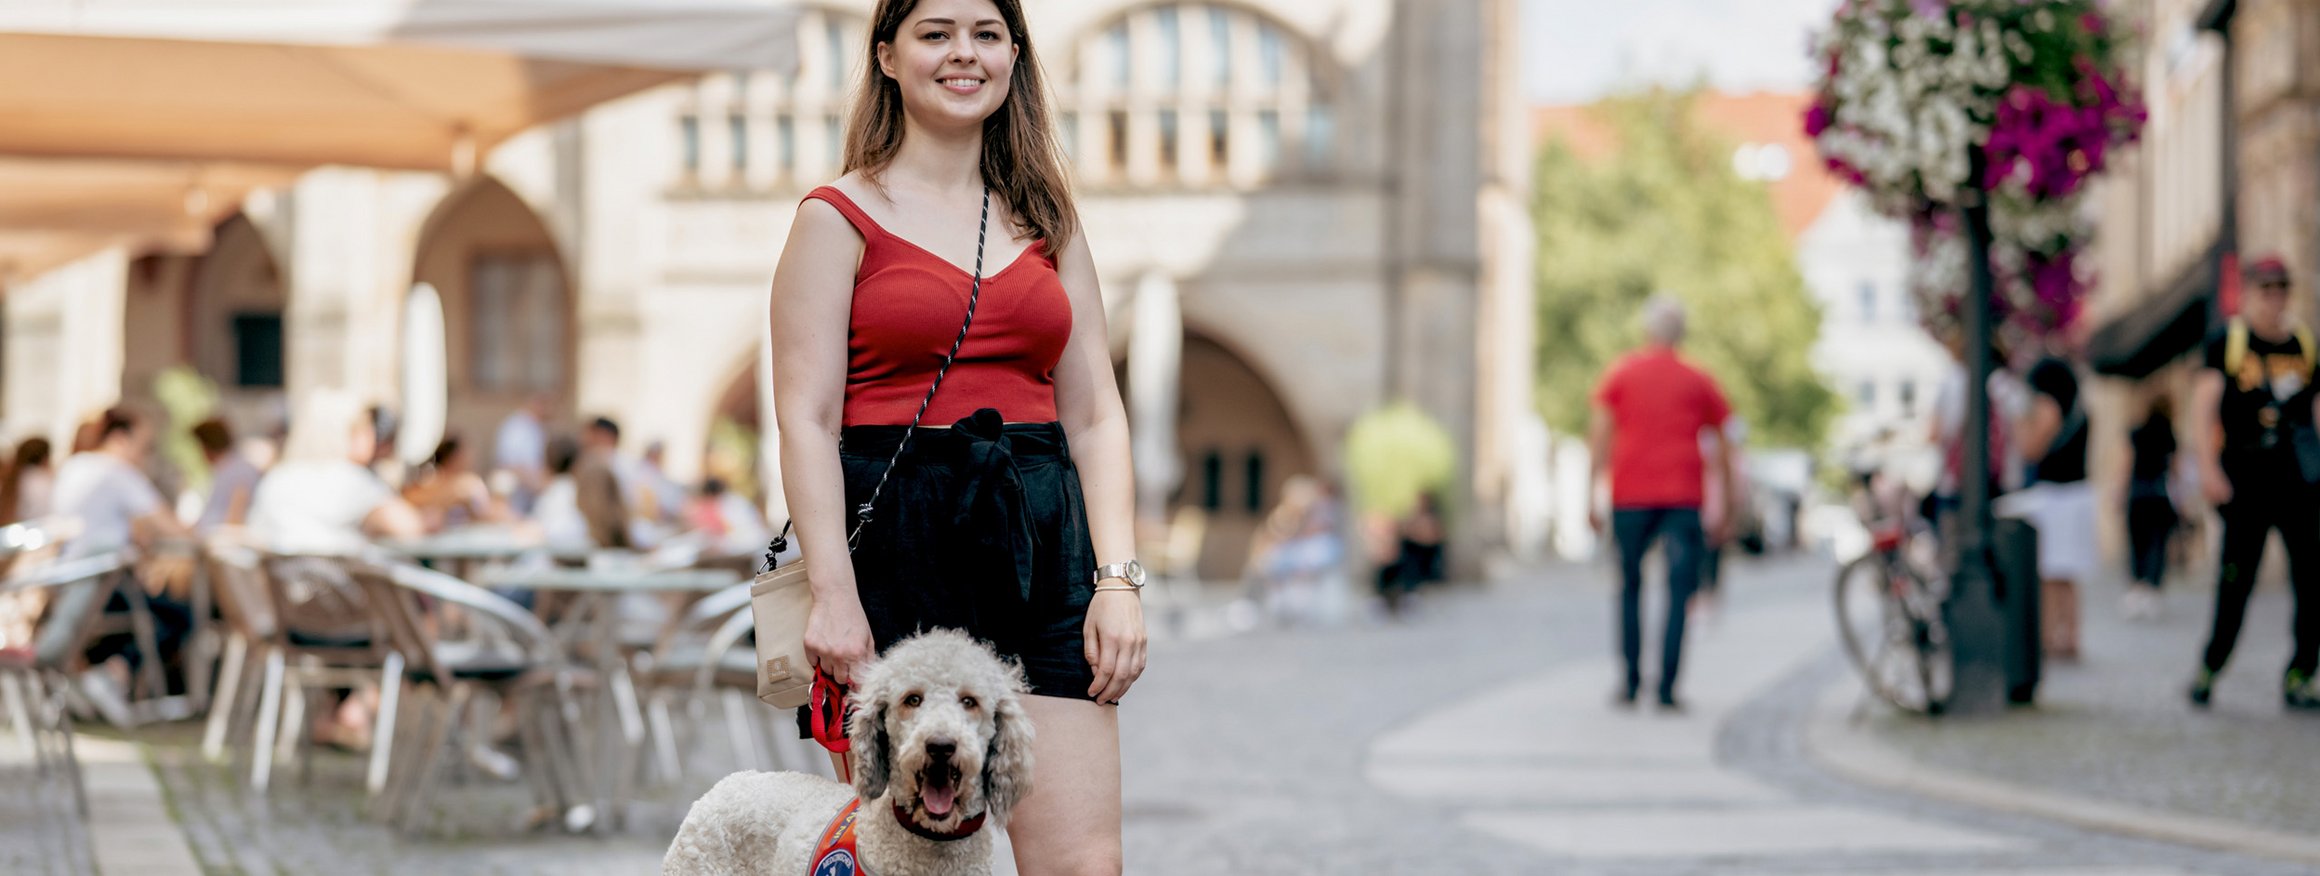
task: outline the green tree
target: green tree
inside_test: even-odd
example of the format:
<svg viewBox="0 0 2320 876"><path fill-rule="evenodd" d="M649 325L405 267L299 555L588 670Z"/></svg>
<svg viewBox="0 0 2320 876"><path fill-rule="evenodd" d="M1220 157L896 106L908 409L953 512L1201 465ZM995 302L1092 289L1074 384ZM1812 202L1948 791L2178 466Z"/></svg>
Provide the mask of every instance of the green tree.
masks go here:
<svg viewBox="0 0 2320 876"><path fill-rule="evenodd" d="M1714 376L1750 429L1752 444L1817 447L1837 402L1808 361L1821 317L1802 281L1764 185L1741 178L1732 168L1733 148L1697 122L1694 92L1653 91L1606 99L1589 110L1619 145L1603 161L1585 161L1558 139L1537 158L1533 212L1537 231L1538 405L1551 427L1571 433L1585 429L1592 389L1609 363L1641 342L1640 308L1652 294L1665 291L1684 301L1691 316L1684 352Z"/></svg>

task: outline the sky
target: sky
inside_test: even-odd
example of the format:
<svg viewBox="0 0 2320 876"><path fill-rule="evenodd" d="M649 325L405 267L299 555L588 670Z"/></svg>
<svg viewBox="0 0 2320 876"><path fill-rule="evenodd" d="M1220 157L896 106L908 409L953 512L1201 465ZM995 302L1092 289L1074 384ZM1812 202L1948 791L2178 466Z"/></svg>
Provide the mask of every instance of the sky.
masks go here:
<svg viewBox="0 0 2320 876"><path fill-rule="evenodd" d="M1825 23L1838 0L1521 0L1525 58L1523 75L1526 96L1531 103L1580 103L1637 84L1688 84L1704 73L1711 84L1724 90L1801 89L1810 85L1811 69L1805 55L1810 34Z"/></svg>

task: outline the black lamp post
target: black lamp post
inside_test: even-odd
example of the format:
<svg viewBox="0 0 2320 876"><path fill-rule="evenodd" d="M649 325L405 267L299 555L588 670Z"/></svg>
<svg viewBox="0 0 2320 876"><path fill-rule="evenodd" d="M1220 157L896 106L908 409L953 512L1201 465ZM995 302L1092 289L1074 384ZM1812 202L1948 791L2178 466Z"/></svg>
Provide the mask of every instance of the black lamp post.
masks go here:
<svg viewBox="0 0 2320 876"><path fill-rule="evenodd" d="M1972 147L1970 179L1961 208L1967 245L1970 285L1963 312L1964 352L1968 386L1954 578L1950 601L1945 606L1954 662L1951 694L1945 711L1956 714L1988 714L2004 710L2008 700L2007 654L2009 629L2003 608L2005 580L1998 570L1992 513L1989 379L1995 367L1991 303L1995 288L1990 259L1991 232L1988 196L1976 185L1982 178L1987 158L1980 146Z"/></svg>

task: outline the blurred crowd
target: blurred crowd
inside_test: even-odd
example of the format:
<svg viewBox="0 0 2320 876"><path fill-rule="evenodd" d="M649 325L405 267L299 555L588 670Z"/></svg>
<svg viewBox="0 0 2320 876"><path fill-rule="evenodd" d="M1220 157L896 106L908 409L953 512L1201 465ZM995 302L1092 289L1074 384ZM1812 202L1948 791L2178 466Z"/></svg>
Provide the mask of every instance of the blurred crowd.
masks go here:
<svg viewBox="0 0 2320 876"><path fill-rule="evenodd" d="M456 533L538 547L558 557L582 557L602 549L683 551L692 562L733 556L738 566L763 551L772 533L757 505L715 477L688 488L667 474L658 441L634 456L624 452L620 425L598 417L572 435L552 431L545 397L532 400L503 419L485 463L461 436L446 436L426 458L407 465L393 457L395 417L386 407L365 406L348 394L325 390L308 394L286 427L276 434L237 436L221 418L193 424L187 434L200 451L202 472L176 471L153 452L162 427L156 419L126 406L109 409L83 423L61 454L45 438L27 438L8 451L0 476L0 523L13 541L37 539L64 560L132 549L165 660L178 651L194 622L188 597L194 545L207 538L230 536L277 553L331 553ZM28 648L50 591L0 595L0 649ZM133 670L140 657L125 639L102 643L87 656L92 667L122 656ZM0 554L0 573L21 553L13 546ZM161 484L187 484L173 502ZM109 611L127 610L118 593Z"/></svg>

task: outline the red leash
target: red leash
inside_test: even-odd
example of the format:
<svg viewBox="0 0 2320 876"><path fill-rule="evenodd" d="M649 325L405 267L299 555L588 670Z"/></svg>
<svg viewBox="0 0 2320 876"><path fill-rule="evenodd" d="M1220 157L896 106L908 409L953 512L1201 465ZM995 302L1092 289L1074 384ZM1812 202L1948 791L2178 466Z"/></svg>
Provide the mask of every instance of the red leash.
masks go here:
<svg viewBox="0 0 2320 876"><path fill-rule="evenodd" d="M846 720L848 708L847 688L817 666L814 682L809 695L809 729L813 738L826 749L834 754L843 755L850 751L850 740L846 732ZM839 760L843 780L851 785L851 760L842 756Z"/></svg>

